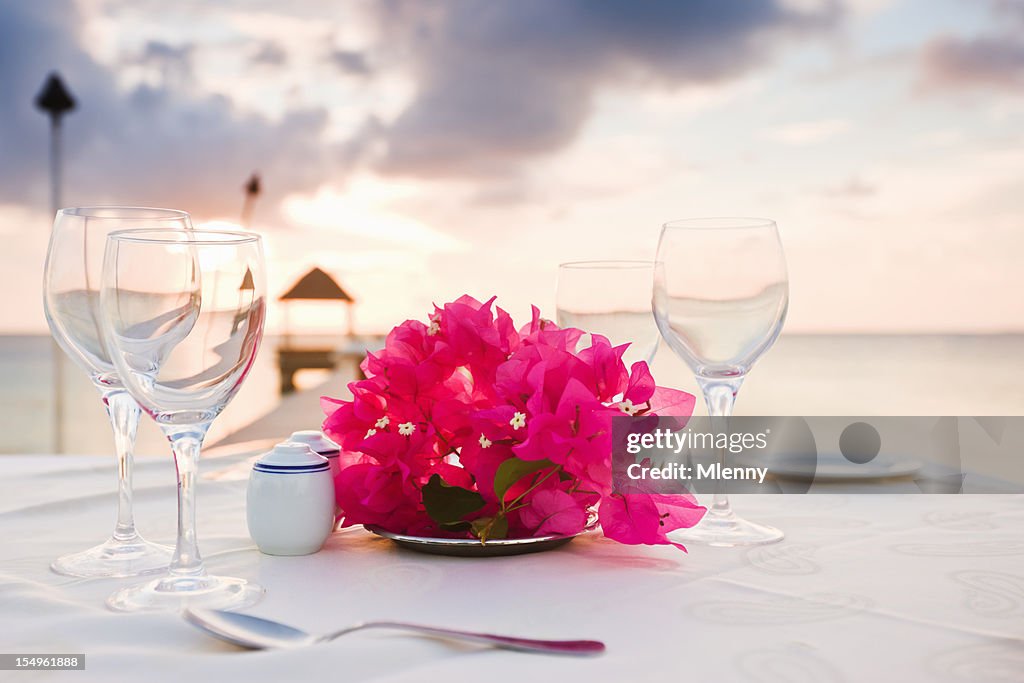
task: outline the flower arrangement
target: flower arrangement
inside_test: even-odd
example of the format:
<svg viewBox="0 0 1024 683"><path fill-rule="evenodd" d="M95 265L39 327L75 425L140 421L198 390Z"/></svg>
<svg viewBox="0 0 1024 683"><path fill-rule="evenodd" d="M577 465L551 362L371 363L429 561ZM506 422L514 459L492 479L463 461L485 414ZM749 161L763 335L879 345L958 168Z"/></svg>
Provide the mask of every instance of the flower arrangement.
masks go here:
<svg viewBox="0 0 1024 683"><path fill-rule="evenodd" d="M584 331L554 326L534 306L530 323L517 330L510 316L490 300L484 303L465 296L434 310L427 323L409 320L391 330L382 351L368 354L361 367L367 378L349 384L353 400L322 399L325 433L342 445L343 456L336 489L344 526L372 524L393 532L436 537L474 537L482 540L579 533L586 528L595 509L605 537L627 544L668 544L667 532L696 524L706 511L689 496L613 492L611 418L618 415L691 415L695 397L685 392L656 386L645 362L636 362L628 371L621 358L628 345L613 347L605 337L594 334L589 348L575 350Z"/></svg>

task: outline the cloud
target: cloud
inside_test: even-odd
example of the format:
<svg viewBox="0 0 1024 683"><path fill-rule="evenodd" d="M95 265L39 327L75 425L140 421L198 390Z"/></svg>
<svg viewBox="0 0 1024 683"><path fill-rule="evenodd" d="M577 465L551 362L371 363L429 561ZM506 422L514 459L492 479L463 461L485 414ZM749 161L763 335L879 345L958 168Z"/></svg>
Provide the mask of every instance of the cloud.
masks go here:
<svg viewBox="0 0 1024 683"><path fill-rule="evenodd" d="M1024 85L1024 39L1020 30L1003 34L984 35L968 39L946 36L935 38L927 43L921 53L922 85L926 90L979 88L984 87L1019 91Z"/></svg>
<svg viewBox="0 0 1024 683"><path fill-rule="evenodd" d="M1024 87L1024 0L988 0L987 4L993 15L994 22L1000 29L968 38L950 35L937 36L928 41L919 52L920 79L918 85L920 91L991 89L1018 92Z"/></svg>
<svg viewBox="0 0 1024 683"><path fill-rule="evenodd" d="M160 41L151 40L145 43L141 51L125 60L124 65L140 67L147 72L146 82L157 87L170 88L183 88L188 86L192 80L193 72L193 58L195 46L191 44L173 45Z"/></svg>
<svg viewBox="0 0 1024 683"><path fill-rule="evenodd" d="M196 94L182 82L192 72L192 47L152 41L128 56L118 68L154 68L161 76L126 90L119 86L115 69L99 64L82 48L77 28L83 21L70 1L41 3L0 0L0 81L6 89L0 101L0 130L4 131L0 180L0 202L30 202L43 206L47 192L47 126L44 116L31 105L47 73L57 68L80 105L64 119L66 204L111 203L178 205L209 215L236 215L242 202L241 183L256 168L267 178L268 204L291 192L315 188L332 167L335 149L320 142L328 120L325 110L316 108L289 110L277 122L239 111L225 96Z"/></svg>
<svg viewBox="0 0 1024 683"><path fill-rule="evenodd" d="M394 249L411 250L422 254L440 252L463 252L466 247L464 243L421 222L390 210L387 205L396 198L387 194L402 194L403 188L372 181L355 183L343 193L329 186L322 186L314 194L297 194L287 197L283 203L283 212L294 224L303 228L316 228L355 240L358 246L364 248L368 245L389 246Z"/></svg>
<svg viewBox="0 0 1024 683"><path fill-rule="evenodd" d="M328 181L340 186L356 162L389 174L505 181L523 177L527 162L564 149L579 136L600 90L625 83L669 90L684 85L709 85L742 75L768 60L789 39L827 31L839 20L838 0L794 4L789 0L705 0L649 2L640 7L625 0L563 0L558 3L535 0L491 3L395 1L364 6L373 19L328 56L339 72L364 78L372 96L364 103L365 123L340 136L332 129L325 99L306 98L321 105L288 106L293 91L282 93L283 114L272 120L242 109L225 94L233 81L201 78L216 66L207 42L180 42L181 38L123 42L136 47L111 64L97 62L84 47L78 29L88 23L78 8L100 11L106 24L115 26L129 6L54 0L45 4L0 0L0 80L7 90L0 103L0 129L5 131L0 201L46 202L46 121L30 104L48 71L59 69L81 106L66 119L66 203L107 202L177 204L211 216L234 217L242 204L240 186L252 171L259 170L267 182L260 209L296 192L308 192ZM266 68L304 60L286 39L260 35L259 40L241 43L243 69L266 79ZM408 95L395 96L403 80L410 84ZM306 11L289 6L271 17ZM342 143L325 143L329 134L348 138ZM198 87L216 81L219 95ZM268 80L267 96L273 98L274 85ZM373 110L383 100L389 112Z"/></svg>
<svg viewBox="0 0 1024 683"><path fill-rule="evenodd" d="M335 49L330 52L328 56L328 61L338 68L341 72L347 75L362 76L367 76L371 74L372 70L369 65L365 56L362 52L342 49Z"/></svg>
<svg viewBox="0 0 1024 683"><path fill-rule="evenodd" d="M260 43L250 58L251 63L258 66L265 66L278 67L285 66L288 62L288 53L282 46L272 41L265 41Z"/></svg>
<svg viewBox="0 0 1024 683"><path fill-rule="evenodd" d="M382 171L425 176L491 176L509 173L528 158L561 150L576 138L591 111L594 96L601 88L625 82L641 82L667 87L715 82L736 77L765 62L785 40L821 32L835 26L841 13L835 0L798 8L779 0L699 0L634 3L627 0L559 0L518 0L514 2L451 2L426 4L400 1L377 4L383 44L406 57L418 89L410 102L384 131L385 153L377 160Z"/></svg>
<svg viewBox="0 0 1024 683"><path fill-rule="evenodd" d="M871 183L865 181L858 176L852 176L844 182L838 185L822 188L820 194L826 197L838 199L864 199L876 195L878 191L878 187Z"/></svg>
<svg viewBox="0 0 1024 683"><path fill-rule="evenodd" d="M154 65L164 68L173 68L190 72L192 67L191 59L194 48L193 44L173 45L160 41L151 40L146 43L141 53L136 59L137 63L145 65Z"/></svg>
<svg viewBox="0 0 1024 683"><path fill-rule="evenodd" d="M821 142L835 137L849 130L851 126L850 121L843 119L824 119L826 120L806 121L787 124L768 129L764 134L764 138L792 145L806 145Z"/></svg>
<svg viewBox="0 0 1024 683"><path fill-rule="evenodd" d="M29 104L47 72L58 67L82 106L66 120L66 203L104 201L180 204L211 214L233 217L242 201L239 186L254 169L263 172L268 190L260 206L271 204L294 192L308 192L327 180L337 183L359 161L390 174L502 181L522 177L526 162L564 149L579 136L597 93L621 83L669 89L684 85L710 85L742 75L770 58L787 39L826 31L839 20L838 0L793 4L791 0L657 1L638 6L625 0L563 0L558 3L535 0L491 3L394 1L366 6L371 18L363 33L348 35L345 49L331 49L328 61L342 74L366 79L367 88L383 82L384 97L366 103L366 124L348 131L345 143L323 144L331 129L326 105L288 109L275 121L242 110L226 95L202 91L204 69L216 68L206 44L163 39L144 42L112 66L97 62L81 44L79 7L102 8L105 21L115 23L128 6L79 4L69 0L40 3L0 0L0 81L10 85L0 107L0 128L11 133L0 175L0 201L31 197L38 202L46 197L45 121ZM243 65L265 78L266 68L303 60L283 38L264 37L244 45ZM409 91L385 116L372 103L393 98L386 86L404 78L411 84Z"/></svg>
<svg viewBox="0 0 1024 683"><path fill-rule="evenodd" d="M999 15L1008 19L1024 22L1024 0L992 0L993 8Z"/></svg>

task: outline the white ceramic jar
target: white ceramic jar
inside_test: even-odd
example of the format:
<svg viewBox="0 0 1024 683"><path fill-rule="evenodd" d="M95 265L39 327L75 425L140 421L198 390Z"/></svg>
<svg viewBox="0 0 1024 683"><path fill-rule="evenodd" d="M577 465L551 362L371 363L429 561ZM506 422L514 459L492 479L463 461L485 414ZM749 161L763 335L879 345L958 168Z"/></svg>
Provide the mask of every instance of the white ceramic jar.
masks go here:
<svg viewBox="0 0 1024 683"><path fill-rule="evenodd" d="M304 555L317 552L333 530L335 505L333 477L327 459L317 454L307 444L284 442L257 460L250 475L247 496L247 519L250 535L262 552L272 555Z"/></svg>
<svg viewBox="0 0 1024 683"><path fill-rule="evenodd" d="M288 441L294 443L302 443L307 445L316 453L328 459L331 468L332 474L336 475L339 470L339 466L340 446L327 437L320 430L303 430L293 432Z"/></svg>
<svg viewBox="0 0 1024 683"><path fill-rule="evenodd" d="M294 431L287 441L295 443L303 443L307 445L315 452L328 460L332 477L336 485L338 475L340 471L340 446L318 430ZM335 516L336 520L340 518L340 510L335 504Z"/></svg>

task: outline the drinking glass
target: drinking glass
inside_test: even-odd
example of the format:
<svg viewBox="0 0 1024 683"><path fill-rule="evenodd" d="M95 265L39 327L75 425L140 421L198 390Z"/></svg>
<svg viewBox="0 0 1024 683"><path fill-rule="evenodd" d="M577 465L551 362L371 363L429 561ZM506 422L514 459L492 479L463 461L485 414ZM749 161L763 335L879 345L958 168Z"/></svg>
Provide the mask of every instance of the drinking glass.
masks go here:
<svg viewBox="0 0 1024 683"><path fill-rule="evenodd" d="M788 307L788 277L786 263L776 224L770 220L751 218L707 218L667 222L661 232L656 259L652 305L658 328L669 347L688 364L702 390L715 431L726 429L740 385L758 358L773 344L781 331ZM695 527L673 533L673 537L685 543L695 542L719 546L733 546L769 543L783 539L781 530L741 519L732 512L728 498L719 481L708 515ZM719 450L719 459L724 460L724 451Z"/></svg>
<svg viewBox="0 0 1024 683"><path fill-rule="evenodd" d="M127 577L163 571L171 559L171 548L145 541L134 528L132 478L133 452L140 411L138 405L124 389L108 355L101 343L98 322L98 300L106 236L113 230L161 226L191 229L190 216L183 211L137 207L80 207L60 209L56 214L44 270L44 310L52 335L66 354L88 374L99 391L113 428L118 468L118 500L116 524L112 535L106 542L84 551L59 557L50 567L57 573L80 577Z"/></svg>
<svg viewBox="0 0 1024 683"><path fill-rule="evenodd" d="M622 358L628 367L638 360L651 362L657 350L659 335L651 310L651 285L655 263L648 261L606 260L571 262L559 265L556 300L557 322L560 327L573 327L606 336L613 345L631 343Z"/></svg>
<svg viewBox="0 0 1024 683"><path fill-rule="evenodd" d="M264 258L259 235L232 231L126 230L108 235L100 297L101 322L104 342L128 392L155 421L171 442L178 478L178 537L167 576L145 584L126 588L108 598L108 606L123 611L180 608L185 605L219 609L235 608L253 604L262 596L262 588L245 580L207 574L197 544L195 487L201 446L209 427L238 391L254 362L262 335L265 316Z"/></svg>

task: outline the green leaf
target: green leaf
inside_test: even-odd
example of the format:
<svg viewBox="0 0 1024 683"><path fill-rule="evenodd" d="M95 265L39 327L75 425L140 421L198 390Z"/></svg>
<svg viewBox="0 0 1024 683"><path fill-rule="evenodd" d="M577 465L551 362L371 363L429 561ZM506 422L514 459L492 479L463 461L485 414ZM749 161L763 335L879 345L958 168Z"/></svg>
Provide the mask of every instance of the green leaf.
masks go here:
<svg viewBox="0 0 1024 683"><path fill-rule="evenodd" d="M508 529L508 520L505 515L500 514L496 517L484 517L474 520L471 524L473 534L484 543L493 539L499 539L507 537Z"/></svg>
<svg viewBox="0 0 1024 683"><path fill-rule="evenodd" d="M508 533L508 519L504 514L498 517L493 525L489 534L489 538L496 539L502 539L507 537Z"/></svg>
<svg viewBox="0 0 1024 683"><path fill-rule="evenodd" d="M473 535L483 541L486 541L488 530L494 521L494 517L481 517L474 520L470 523Z"/></svg>
<svg viewBox="0 0 1024 683"><path fill-rule="evenodd" d="M496 472L494 482L495 495L498 501L502 502L507 491L524 476L533 472L554 466L550 460L546 459L531 461L521 460L515 456L501 463Z"/></svg>
<svg viewBox="0 0 1024 683"><path fill-rule="evenodd" d="M484 499L479 493L447 484L438 474L434 474L422 489L422 500L427 513L436 522L441 525L454 525L461 521L467 515L483 507L485 503Z"/></svg>

